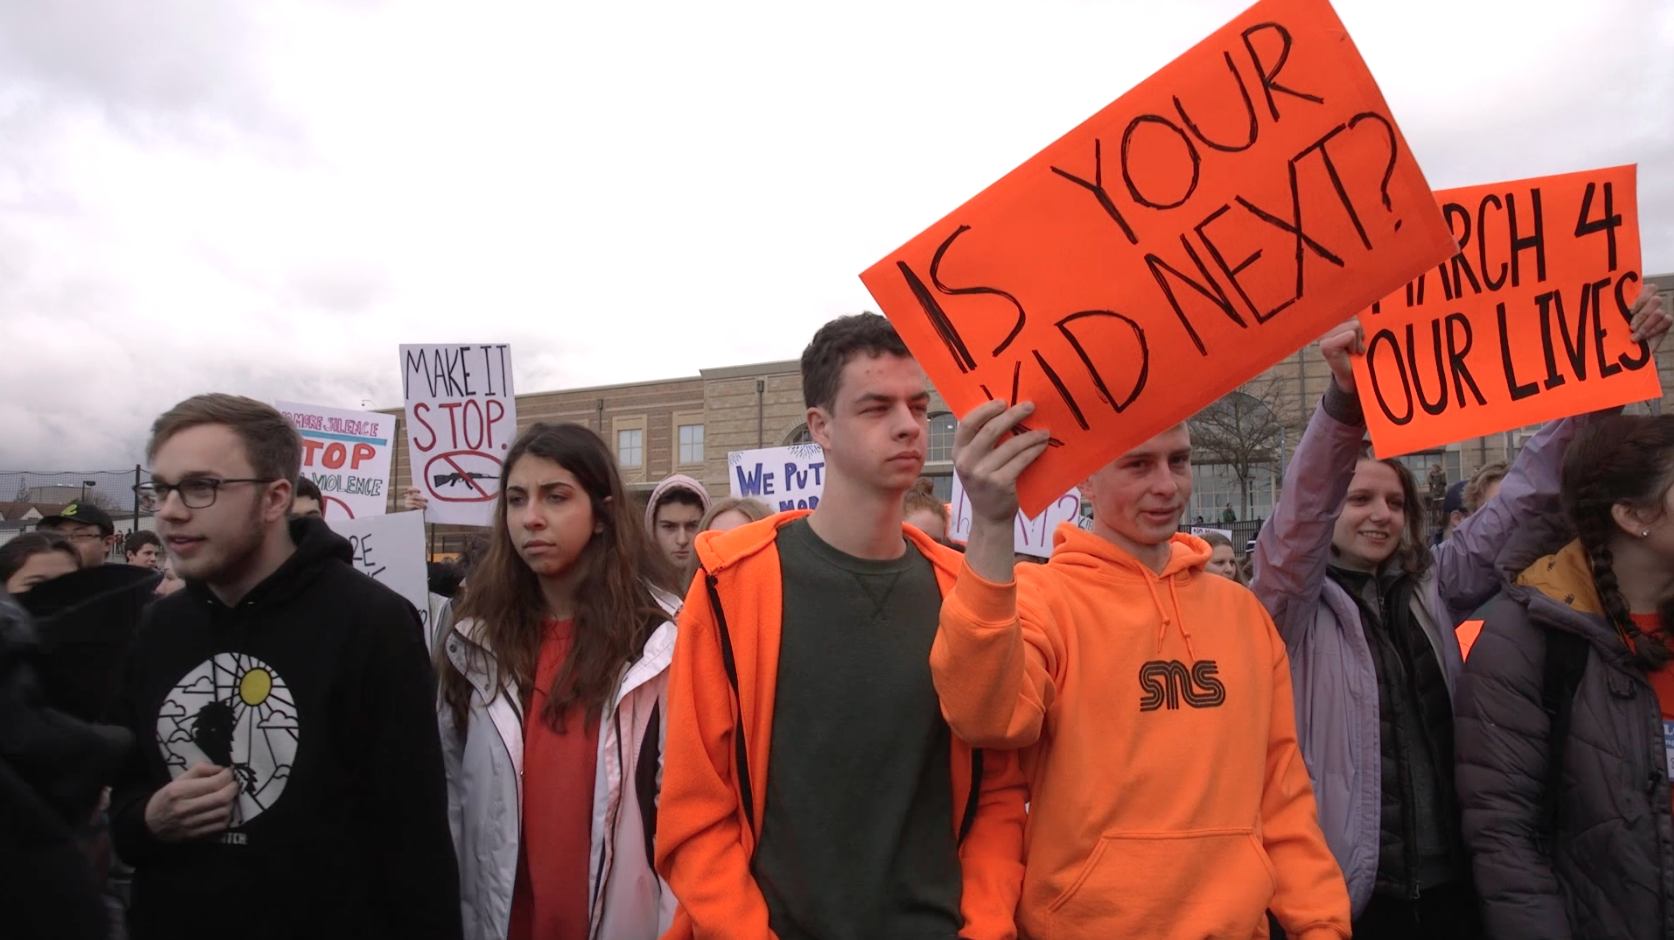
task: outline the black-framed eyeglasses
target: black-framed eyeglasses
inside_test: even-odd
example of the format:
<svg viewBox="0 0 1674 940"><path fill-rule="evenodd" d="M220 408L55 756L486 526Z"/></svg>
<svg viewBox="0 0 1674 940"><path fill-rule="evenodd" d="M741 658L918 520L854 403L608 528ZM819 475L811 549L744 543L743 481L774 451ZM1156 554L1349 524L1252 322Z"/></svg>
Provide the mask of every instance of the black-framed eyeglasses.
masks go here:
<svg viewBox="0 0 1674 940"><path fill-rule="evenodd" d="M138 485L132 488L139 500L140 508L145 511L155 511L165 503L171 493L178 493L185 507L193 509L203 509L214 505L220 487L236 484L267 484L275 481L271 478L251 478L221 479L210 477L189 477L176 484L152 483Z"/></svg>

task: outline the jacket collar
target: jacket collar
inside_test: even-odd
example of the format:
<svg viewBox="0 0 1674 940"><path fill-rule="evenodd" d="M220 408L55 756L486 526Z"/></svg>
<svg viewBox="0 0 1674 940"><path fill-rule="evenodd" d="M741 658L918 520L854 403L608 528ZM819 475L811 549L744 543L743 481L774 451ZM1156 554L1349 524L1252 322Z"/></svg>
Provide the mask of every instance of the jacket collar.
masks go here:
<svg viewBox="0 0 1674 940"><path fill-rule="evenodd" d="M711 531L698 534L695 544L702 569L710 575L715 575L774 545L781 528L812 514L813 510L794 510L779 513L766 519L726 531ZM902 524L903 535L933 564L940 582L951 583L957 576L963 563L963 556L957 551L935 541L915 527Z"/></svg>

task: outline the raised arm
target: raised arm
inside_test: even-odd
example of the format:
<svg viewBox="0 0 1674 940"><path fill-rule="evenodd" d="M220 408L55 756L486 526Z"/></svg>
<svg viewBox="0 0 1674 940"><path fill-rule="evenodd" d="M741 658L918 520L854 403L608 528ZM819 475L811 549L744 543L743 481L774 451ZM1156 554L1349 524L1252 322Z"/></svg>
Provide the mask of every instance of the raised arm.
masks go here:
<svg viewBox="0 0 1674 940"><path fill-rule="evenodd" d="M1017 477L1047 447L1048 433L1043 429L1012 435L1012 430L1034 410L1029 402L1007 409L1002 401L982 404L961 421L955 440L955 465L972 508L972 528L960 576L943 604L938 632L931 650L931 668L943 712L953 731L975 747L1017 748L1035 743L1056 690L1052 677L1058 660L1041 622L1044 605L1031 617L1021 617L1013 551L1013 523L1018 510Z"/></svg>
<svg viewBox="0 0 1674 940"><path fill-rule="evenodd" d="M1359 346L1358 325L1351 321L1336 328L1322 340L1322 352L1333 372L1333 381L1309 423L1286 472L1280 502L1258 536L1255 551L1255 575L1251 587L1271 615L1282 638L1292 647L1303 642L1313 623L1327 573L1335 524L1352 480L1366 430L1349 354Z"/></svg>
<svg viewBox="0 0 1674 940"><path fill-rule="evenodd" d="M1437 591L1450 626L1457 626L1496 594L1502 584L1496 561L1513 532L1535 514L1555 512L1563 458L1570 444L1591 419L1620 412L1619 407L1548 423L1518 454L1495 497L1469 516L1436 550ZM1645 286L1630 315L1632 339L1653 348L1659 344L1672 323L1653 284Z"/></svg>

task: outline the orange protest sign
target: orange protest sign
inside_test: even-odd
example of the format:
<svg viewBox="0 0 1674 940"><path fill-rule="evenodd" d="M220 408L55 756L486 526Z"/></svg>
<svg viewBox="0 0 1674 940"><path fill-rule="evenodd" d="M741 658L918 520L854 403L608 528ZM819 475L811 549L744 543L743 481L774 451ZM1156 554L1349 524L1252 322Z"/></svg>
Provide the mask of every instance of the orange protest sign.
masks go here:
<svg viewBox="0 0 1674 940"><path fill-rule="evenodd" d="M1356 381L1377 455L1385 457L1661 395L1660 382L1650 349L1629 339L1630 310L1641 289L1635 166L1621 167L1440 191L1436 196L1459 244L1459 252L1361 314L1368 352L1356 362Z"/></svg>
<svg viewBox="0 0 1674 940"><path fill-rule="evenodd" d="M962 415L987 399L1032 400L1038 408L1033 426L1050 428L1054 443L1020 480L1021 507L1032 516L1113 458L1186 418L1456 250L1437 206L1380 93L1331 6L1324 0L1264 0L872 267L861 278L949 404Z"/></svg>

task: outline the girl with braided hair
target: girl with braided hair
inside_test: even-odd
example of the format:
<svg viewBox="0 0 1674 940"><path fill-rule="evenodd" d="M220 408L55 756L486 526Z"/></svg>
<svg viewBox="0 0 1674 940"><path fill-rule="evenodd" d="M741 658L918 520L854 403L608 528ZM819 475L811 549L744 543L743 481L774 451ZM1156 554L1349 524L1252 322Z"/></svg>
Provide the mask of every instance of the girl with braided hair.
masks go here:
<svg viewBox="0 0 1674 940"><path fill-rule="evenodd" d="M1530 519L1500 559L1511 584L1483 613L1484 626L1461 681L1457 714L1458 786L1488 933L1495 938L1664 937L1674 930L1674 849L1668 772L1674 768L1674 686L1665 627L1674 621L1674 416L1614 416L1594 422L1573 444L1562 467L1562 518Z"/></svg>

